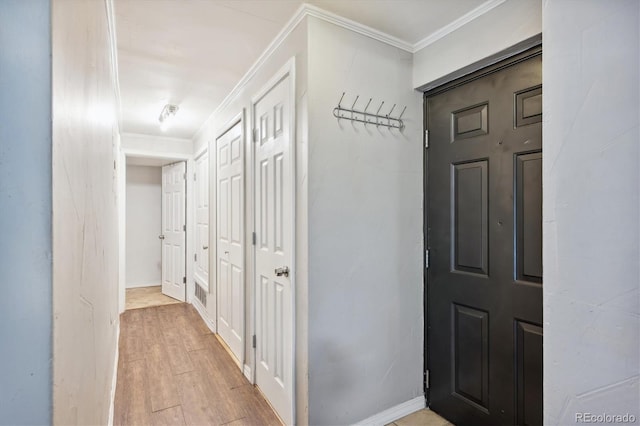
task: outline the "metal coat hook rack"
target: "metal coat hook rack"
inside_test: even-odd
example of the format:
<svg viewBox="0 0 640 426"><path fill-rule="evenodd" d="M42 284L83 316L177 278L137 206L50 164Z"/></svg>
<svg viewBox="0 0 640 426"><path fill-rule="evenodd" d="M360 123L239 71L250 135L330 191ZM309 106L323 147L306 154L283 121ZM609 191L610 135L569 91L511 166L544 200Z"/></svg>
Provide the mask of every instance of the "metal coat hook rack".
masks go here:
<svg viewBox="0 0 640 426"><path fill-rule="evenodd" d="M404 128L404 124L401 118L406 110L406 105L398 117L393 117L391 116L397 104L393 105L387 114L381 114L380 112L385 104L383 100L375 113L367 112L367 111L372 101L371 97L365 106L364 110L360 111L355 109L356 104L358 101L360 95L356 96L351 108L346 108L341 105L346 92L343 92L337 107L333 108L333 114L336 118L359 122L392 128L400 129L400 130Z"/></svg>

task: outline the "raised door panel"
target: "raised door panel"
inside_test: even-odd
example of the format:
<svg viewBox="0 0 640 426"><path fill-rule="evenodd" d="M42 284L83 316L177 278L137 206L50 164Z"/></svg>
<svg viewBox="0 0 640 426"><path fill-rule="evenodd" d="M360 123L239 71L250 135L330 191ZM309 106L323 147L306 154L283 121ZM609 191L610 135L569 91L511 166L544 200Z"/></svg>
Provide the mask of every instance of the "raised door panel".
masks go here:
<svg viewBox="0 0 640 426"><path fill-rule="evenodd" d="M292 199L293 191L291 155L292 144L290 138L290 76L281 80L254 104L254 128L258 136L255 145L255 217L257 242L255 250L256 280L257 363L256 368L256 383L286 424L292 423L293 374L293 351L292 347L293 329L292 293L291 288L293 275L292 266L293 208ZM289 274L276 275L275 270L287 267L291 269Z"/></svg>
<svg viewBox="0 0 640 426"><path fill-rule="evenodd" d="M219 321L218 332L239 362L243 364L244 346L244 228L244 167L241 122L238 122L216 141L218 154L216 178L218 183L217 192L217 229L218 283L218 313Z"/></svg>

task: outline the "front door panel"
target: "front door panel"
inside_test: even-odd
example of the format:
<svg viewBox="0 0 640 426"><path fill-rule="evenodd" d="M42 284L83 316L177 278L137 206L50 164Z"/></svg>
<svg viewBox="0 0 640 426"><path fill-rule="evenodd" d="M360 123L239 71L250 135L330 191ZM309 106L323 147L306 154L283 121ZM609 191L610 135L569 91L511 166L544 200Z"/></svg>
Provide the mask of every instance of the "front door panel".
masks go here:
<svg viewBox="0 0 640 426"><path fill-rule="evenodd" d="M427 127L429 131L427 224L430 265L428 272L428 361L430 377L429 401L431 408L456 424L477 424L496 425L519 424L542 424L542 209L541 54L530 58L467 83L427 98Z"/></svg>

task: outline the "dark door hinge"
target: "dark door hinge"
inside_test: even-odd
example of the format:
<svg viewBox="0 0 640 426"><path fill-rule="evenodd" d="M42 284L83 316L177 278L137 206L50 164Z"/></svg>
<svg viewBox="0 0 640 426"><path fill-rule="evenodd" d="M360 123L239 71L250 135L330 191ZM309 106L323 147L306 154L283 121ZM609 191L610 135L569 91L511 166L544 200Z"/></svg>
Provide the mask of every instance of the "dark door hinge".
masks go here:
<svg viewBox="0 0 640 426"><path fill-rule="evenodd" d="M186 231L186 225L183 225L183 231Z"/></svg>
<svg viewBox="0 0 640 426"><path fill-rule="evenodd" d="M186 284L186 277L183 277L183 284Z"/></svg>
<svg viewBox="0 0 640 426"><path fill-rule="evenodd" d="M252 347L255 348L256 348L257 344L256 346L256 335L253 335L252 338Z"/></svg>
<svg viewBox="0 0 640 426"><path fill-rule="evenodd" d="M197 262L197 254L198 253L194 254L194 261Z"/></svg>
<svg viewBox="0 0 640 426"><path fill-rule="evenodd" d="M255 247L256 243L257 237L255 232L253 232L252 235L252 245L254 245Z"/></svg>

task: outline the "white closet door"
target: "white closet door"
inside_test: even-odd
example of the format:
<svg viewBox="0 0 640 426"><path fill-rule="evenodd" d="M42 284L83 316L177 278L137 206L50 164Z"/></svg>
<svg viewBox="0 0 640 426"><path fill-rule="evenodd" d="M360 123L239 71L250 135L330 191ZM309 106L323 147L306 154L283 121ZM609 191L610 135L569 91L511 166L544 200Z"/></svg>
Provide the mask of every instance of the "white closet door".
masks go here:
<svg viewBox="0 0 640 426"><path fill-rule="evenodd" d="M209 158L206 151L196 159L195 186L196 217L195 252L195 263L194 274L196 282L209 292Z"/></svg>
<svg viewBox="0 0 640 426"><path fill-rule="evenodd" d="M217 140L217 251L217 293L218 333L229 347L239 362L243 362L244 336L244 287L245 283L244 268L244 148L242 142L241 122L238 123Z"/></svg>
<svg viewBox="0 0 640 426"><path fill-rule="evenodd" d="M292 308L292 276L293 242L293 193L290 122L291 118L290 75L274 85L254 106L254 125L257 138L255 142L255 219L257 239L255 248L256 318L257 351L256 356L256 383L286 424L292 424L293 377L292 358L293 317Z"/></svg>
<svg viewBox="0 0 640 426"><path fill-rule="evenodd" d="M185 270L186 255L185 250L185 236L186 232L185 211L185 196L186 162L180 162L162 167L162 233L160 237L162 241L162 292L166 295L185 302L186 275Z"/></svg>

